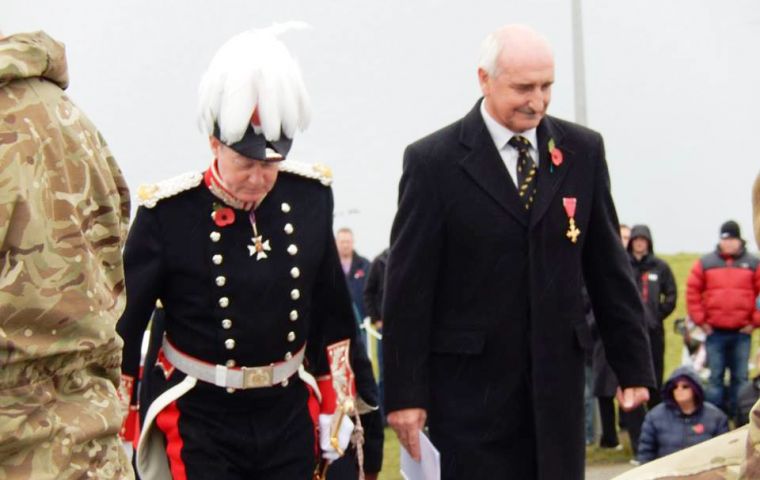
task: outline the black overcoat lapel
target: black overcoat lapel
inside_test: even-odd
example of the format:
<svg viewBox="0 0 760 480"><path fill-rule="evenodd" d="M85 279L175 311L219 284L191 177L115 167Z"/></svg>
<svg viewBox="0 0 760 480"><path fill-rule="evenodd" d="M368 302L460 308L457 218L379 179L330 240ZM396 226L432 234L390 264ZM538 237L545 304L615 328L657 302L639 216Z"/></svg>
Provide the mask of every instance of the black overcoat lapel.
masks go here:
<svg viewBox="0 0 760 480"><path fill-rule="evenodd" d="M537 147L539 154L539 171L537 189L537 196L531 212L530 221L530 228L535 227L544 215L569 171L573 166L573 152L563 143L564 131L549 117L545 117L539 125L537 132ZM553 138L555 147L562 152L563 160L560 165L553 165L548 145Z"/></svg>
<svg viewBox="0 0 760 480"><path fill-rule="evenodd" d="M481 188L502 207L524 226L528 226L528 217L518 195L516 187L507 170L501 157L498 152L481 116L480 109L480 101L463 119L460 138L461 143L467 147L470 152L459 160L459 164L475 182Z"/></svg>

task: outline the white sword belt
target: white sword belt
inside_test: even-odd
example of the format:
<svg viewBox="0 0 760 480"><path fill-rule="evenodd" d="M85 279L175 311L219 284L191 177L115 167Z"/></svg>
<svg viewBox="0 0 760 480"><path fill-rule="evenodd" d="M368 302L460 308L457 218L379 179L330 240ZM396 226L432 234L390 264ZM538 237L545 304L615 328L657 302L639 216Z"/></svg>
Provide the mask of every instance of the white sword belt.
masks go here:
<svg viewBox="0 0 760 480"><path fill-rule="evenodd" d="M303 360L306 344L288 360L263 366L247 367L230 367L209 363L193 357L180 351L164 336L162 346L166 359L179 370L187 375L217 386L226 388L247 389L269 387L280 384L297 372Z"/></svg>

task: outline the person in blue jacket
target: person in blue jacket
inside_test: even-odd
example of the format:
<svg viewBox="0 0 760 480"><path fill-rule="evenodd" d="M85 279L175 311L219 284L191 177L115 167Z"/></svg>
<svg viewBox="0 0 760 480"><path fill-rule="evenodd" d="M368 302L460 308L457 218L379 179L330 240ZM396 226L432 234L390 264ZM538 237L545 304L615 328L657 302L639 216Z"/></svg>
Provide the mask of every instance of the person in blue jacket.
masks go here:
<svg viewBox="0 0 760 480"><path fill-rule="evenodd" d="M662 393L663 402L648 412L644 421L637 451L637 461L644 463L662 457L720 435L728 431L728 420L726 415L714 405L704 400L704 392L699 377L691 367L680 367L673 372L664 386Z"/></svg>

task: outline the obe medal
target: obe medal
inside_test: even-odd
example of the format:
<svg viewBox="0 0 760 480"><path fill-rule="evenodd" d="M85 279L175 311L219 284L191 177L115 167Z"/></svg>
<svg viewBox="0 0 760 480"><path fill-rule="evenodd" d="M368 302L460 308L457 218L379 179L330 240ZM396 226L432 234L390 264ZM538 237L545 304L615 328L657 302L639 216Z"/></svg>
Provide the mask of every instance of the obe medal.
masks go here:
<svg viewBox="0 0 760 480"><path fill-rule="evenodd" d="M566 233L566 237L573 243L577 243L578 236L582 233L576 225L574 217L575 215L577 203L577 198L573 197L563 197L563 206L569 220L569 225L568 229Z"/></svg>
<svg viewBox="0 0 760 480"><path fill-rule="evenodd" d="M259 235L257 228L255 214L252 208L249 214L249 218L252 228L254 236L251 238L252 244L247 246L249 252L249 256L253 256L256 255L256 260L266 259L268 256L266 252L271 251L269 240L264 240L263 235Z"/></svg>
<svg viewBox="0 0 760 480"><path fill-rule="evenodd" d="M263 258L267 258L267 253L265 252L272 251L268 240L263 240L263 237L260 235L252 238L252 245L248 245L249 252L249 256L256 255L256 261L260 260Z"/></svg>

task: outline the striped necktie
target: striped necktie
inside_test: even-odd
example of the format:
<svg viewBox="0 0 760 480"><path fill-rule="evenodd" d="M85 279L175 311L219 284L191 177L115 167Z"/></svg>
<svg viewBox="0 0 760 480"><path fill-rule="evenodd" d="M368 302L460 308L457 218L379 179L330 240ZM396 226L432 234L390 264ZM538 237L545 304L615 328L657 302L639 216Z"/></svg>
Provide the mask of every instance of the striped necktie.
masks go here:
<svg viewBox="0 0 760 480"><path fill-rule="evenodd" d="M516 135L509 140L508 144L518 150L517 175L518 192L523 205L529 211L536 196L537 188L537 166L530 154L530 141L522 136Z"/></svg>

